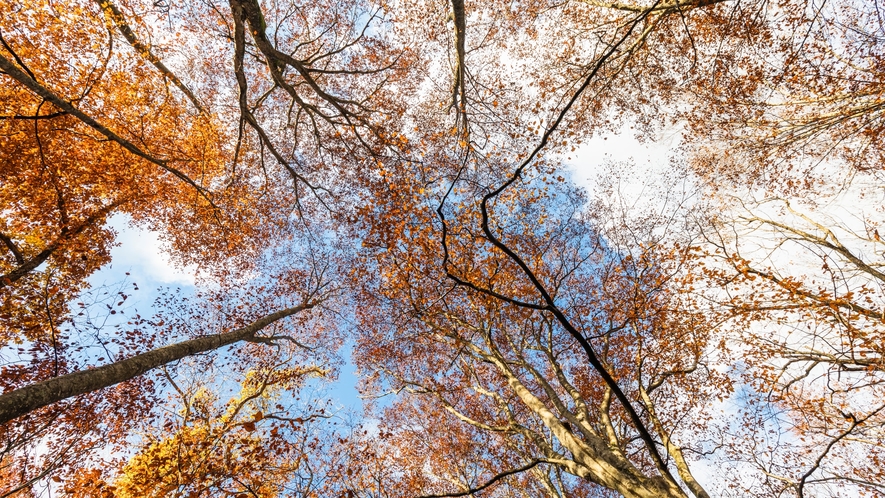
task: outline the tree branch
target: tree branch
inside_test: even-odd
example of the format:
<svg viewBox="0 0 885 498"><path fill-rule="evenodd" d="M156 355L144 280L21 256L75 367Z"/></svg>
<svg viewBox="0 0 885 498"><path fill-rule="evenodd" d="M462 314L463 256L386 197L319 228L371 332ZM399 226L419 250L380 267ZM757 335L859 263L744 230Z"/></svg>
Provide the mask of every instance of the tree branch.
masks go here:
<svg viewBox="0 0 885 498"><path fill-rule="evenodd" d="M426 495L421 496L418 498L450 498L468 496L488 488L496 482L508 476L524 472L531 469L540 464L548 462L542 460L535 460L530 463L521 467L500 473L482 485L468 490L464 492L444 494Z"/></svg>
<svg viewBox="0 0 885 498"><path fill-rule="evenodd" d="M158 57L151 51L150 47L140 41L126 21L122 13L111 0L95 0L101 8L104 15L108 22L113 23L137 53L145 58L152 64L166 77L188 97L195 107L201 113L205 113L204 109L197 98L193 93L172 71L168 69Z"/></svg>
<svg viewBox="0 0 885 498"><path fill-rule="evenodd" d="M225 346L252 338L258 331L279 320L316 306L321 301L317 300L298 306L284 309L267 315L244 327L225 333L197 338L163 347L103 366L60 376L0 395L0 424L4 424L16 418L48 405L79 395L105 388L134 378L151 370L186 357L215 350Z"/></svg>

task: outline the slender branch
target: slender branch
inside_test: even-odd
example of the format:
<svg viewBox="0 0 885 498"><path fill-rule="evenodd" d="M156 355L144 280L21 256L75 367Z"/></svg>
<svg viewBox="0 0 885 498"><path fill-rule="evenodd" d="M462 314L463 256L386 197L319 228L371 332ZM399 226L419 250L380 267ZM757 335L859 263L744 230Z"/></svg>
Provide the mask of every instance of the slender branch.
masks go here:
<svg viewBox="0 0 885 498"><path fill-rule="evenodd" d="M83 232L87 228L95 225L115 208L128 201L128 199L121 199L97 211L72 230L68 230L64 226L59 237L32 258L25 260L6 235L0 234L0 238L14 253L19 266L10 272L0 276L0 289L17 281L25 276L38 267L50 257L62 244Z"/></svg>
<svg viewBox="0 0 885 498"><path fill-rule="evenodd" d="M26 264L22 254L20 250L11 238L1 232L0 233L0 239L7 247L14 257L16 262L20 265ZM2 282L3 278L0 278L0 282Z"/></svg>
<svg viewBox="0 0 885 498"><path fill-rule="evenodd" d="M68 113L61 111L56 112L44 115L18 115L0 116L0 120L33 120L50 119L66 115Z"/></svg>
<svg viewBox="0 0 885 498"><path fill-rule="evenodd" d="M698 0L676 1L666 1L659 2L652 6L648 7L640 5L623 3L614 1L594 0L579 0L583 3L598 7L637 13L666 11L679 10L686 8L693 8L704 7L727 1L725 0Z"/></svg>
<svg viewBox="0 0 885 498"><path fill-rule="evenodd" d="M483 490L491 486L498 481L506 477L516 474L524 472L531 469L540 464L548 462L541 460L535 460L521 467L500 473L482 485L475 487L463 492L445 494L423 495L418 498L450 498L468 496Z"/></svg>
<svg viewBox="0 0 885 498"><path fill-rule="evenodd" d="M804 498L804 487L808 479L820 466L823 460L832 448L843 439L849 435L857 427L885 408L884 404L861 419L857 419L855 415L850 413L845 416L852 421L850 426L838 436L832 439L821 454L819 455L814 464L800 479L797 486L797 493L800 498Z"/></svg>
<svg viewBox="0 0 885 498"><path fill-rule="evenodd" d="M195 95L172 71L168 69L160 59L151 51L150 47L141 42L130 27L122 13L111 0L95 0L101 8L104 15L107 20L115 25L124 37L137 52L152 64L166 77L188 97L195 107L201 113L205 113L204 109Z"/></svg>

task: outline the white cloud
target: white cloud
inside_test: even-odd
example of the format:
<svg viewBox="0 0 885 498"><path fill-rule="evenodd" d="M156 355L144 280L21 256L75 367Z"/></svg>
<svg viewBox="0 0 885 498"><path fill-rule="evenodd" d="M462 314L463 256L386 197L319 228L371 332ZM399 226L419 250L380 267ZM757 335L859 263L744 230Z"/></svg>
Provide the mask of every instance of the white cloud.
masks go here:
<svg viewBox="0 0 885 498"><path fill-rule="evenodd" d="M682 131L677 127L665 130L649 140L643 141L638 140L633 129L626 125L617 133L605 133L595 135L578 149L570 162L570 168L574 174L574 181L579 185L592 190L592 186L606 162L628 162L636 165L637 169L659 173L669 167L669 160L680 143ZM642 176L647 180L647 175Z"/></svg>
<svg viewBox="0 0 885 498"><path fill-rule="evenodd" d="M195 267L178 267L171 262L168 254L157 233L130 225L128 217L124 215L118 215L111 218L108 224L118 232L117 238L118 246L111 250L112 262L108 267L102 268L100 275L101 280L115 280L115 276L121 277L126 271L131 274L130 278L142 285L170 285L193 286L195 279Z"/></svg>

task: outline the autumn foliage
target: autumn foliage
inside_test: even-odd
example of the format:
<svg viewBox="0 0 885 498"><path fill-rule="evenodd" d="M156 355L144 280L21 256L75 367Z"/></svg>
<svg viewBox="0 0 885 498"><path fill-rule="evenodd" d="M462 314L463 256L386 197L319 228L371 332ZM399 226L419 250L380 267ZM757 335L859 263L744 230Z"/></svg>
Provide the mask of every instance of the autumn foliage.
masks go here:
<svg viewBox="0 0 885 498"><path fill-rule="evenodd" d="M26 0L0 4L0 496L143 497L346 497L553 496L557 497L882 496L885 491L885 268L881 203L885 11L869 2L691 0L527 2L291 0ZM110 269L119 232L137 228L158 234L172 263L195 273L195 287L146 293L123 271L101 286L91 278ZM342 366L354 363L362 407L340 405ZM651 164L628 160L609 141L658 151Z"/></svg>

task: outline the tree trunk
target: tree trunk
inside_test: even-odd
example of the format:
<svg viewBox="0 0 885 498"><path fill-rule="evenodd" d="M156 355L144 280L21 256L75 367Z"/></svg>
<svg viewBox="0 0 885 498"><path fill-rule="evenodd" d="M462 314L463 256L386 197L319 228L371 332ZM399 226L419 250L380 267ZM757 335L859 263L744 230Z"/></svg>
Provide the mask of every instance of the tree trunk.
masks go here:
<svg viewBox="0 0 885 498"><path fill-rule="evenodd" d="M100 367L64 375L34 384L0 395L0 424L4 424L27 413L65 399L115 385L134 378L144 373L169 363L195 354L212 351L225 346L253 338L258 331L281 319L311 308L315 304L307 304L278 311L265 316L242 328L225 333L197 338L166 346Z"/></svg>

